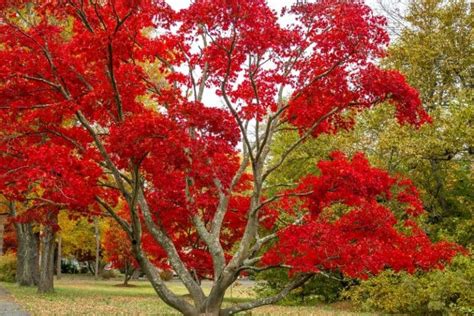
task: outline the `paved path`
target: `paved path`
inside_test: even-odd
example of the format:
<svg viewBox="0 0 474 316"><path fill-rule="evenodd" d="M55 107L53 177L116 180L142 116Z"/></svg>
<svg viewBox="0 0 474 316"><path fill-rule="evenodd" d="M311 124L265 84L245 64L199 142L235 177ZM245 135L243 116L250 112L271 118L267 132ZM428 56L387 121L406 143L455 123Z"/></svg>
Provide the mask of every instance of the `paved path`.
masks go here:
<svg viewBox="0 0 474 316"><path fill-rule="evenodd" d="M4 289L0 287L0 315L3 316L28 316L29 314L25 311L16 303L11 295Z"/></svg>

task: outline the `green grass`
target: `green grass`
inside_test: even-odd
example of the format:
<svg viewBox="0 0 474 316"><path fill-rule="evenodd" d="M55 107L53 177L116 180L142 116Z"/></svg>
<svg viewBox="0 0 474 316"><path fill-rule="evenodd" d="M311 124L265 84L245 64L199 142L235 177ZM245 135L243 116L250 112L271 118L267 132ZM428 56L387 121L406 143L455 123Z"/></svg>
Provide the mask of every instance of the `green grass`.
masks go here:
<svg viewBox="0 0 474 316"><path fill-rule="evenodd" d="M15 298L18 303L26 310L35 315L116 315L120 314L135 315L178 315L175 311L158 299L152 288L147 282L143 281L133 282L136 287L129 287L127 288L115 286L121 282L118 280L95 280L91 278L83 278L66 276L59 280L55 281L55 292L51 294L40 295L36 293L36 289L21 287L11 283L1 283ZM172 284L172 290L179 294L185 294L185 289L177 285Z"/></svg>
<svg viewBox="0 0 474 316"><path fill-rule="evenodd" d="M33 315L180 315L165 304L159 299L150 285L147 281L132 281L133 287L119 287L121 280L117 279L107 280L95 280L89 277L65 276L60 280L55 280L55 293L43 295L37 294L35 288L20 287L12 283L1 283L1 286L7 289L21 306ZM252 315L336 315L351 315L346 305L303 306L268 306L259 308L253 311ZM225 304L240 301L245 301L253 298L253 292L251 288L237 285L229 291ZM172 291L179 295L186 295L187 291L182 284L172 280L168 285ZM205 282L204 287L205 292L209 291L210 284Z"/></svg>

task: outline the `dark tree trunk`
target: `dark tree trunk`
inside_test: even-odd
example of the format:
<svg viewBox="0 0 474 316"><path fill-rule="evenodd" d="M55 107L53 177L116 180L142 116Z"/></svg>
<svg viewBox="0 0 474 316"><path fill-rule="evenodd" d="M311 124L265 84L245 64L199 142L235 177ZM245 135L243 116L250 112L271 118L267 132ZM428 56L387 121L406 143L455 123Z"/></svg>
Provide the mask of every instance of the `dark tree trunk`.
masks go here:
<svg viewBox="0 0 474 316"><path fill-rule="evenodd" d="M128 283L131 278L131 273L129 273L128 268L125 272L125 275L123 284L124 286L128 286Z"/></svg>
<svg viewBox="0 0 474 316"><path fill-rule="evenodd" d="M432 194L436 199L443 213L440 217L438 214L439 219L436 221L440 221L444 215L450 214L449 204L446 198L445 193L445 180L442 174L440 162L434 159L430 159L432 175L435 181L434 187L432 189Z"/></svg>
<svg viewBox="0 0 474 316"><path fill-rule="evenodd" d="M87 261L87 267L88 271L92 274L91 275L95 276L94 263L90 261Z"/></svg>
<svg viewBox="0 0 474 316"><path fill-rule="evenodd" d="M124 286L128 286L128 283L132 277L135 271L135 270L131 264L127 262L125 268L124 274L125 274L124 282L123 284Z"/></svg>
<svg viewBox="0 0 474 316"><path fill-rule="evenodd" d="M38 253L39 248L38 245L38 234L34 233L32 223L20 223L16 222L14 223L17 240L17 261L16 282L22 286L34 286L38 284L39 278Z"/></svg>
<svg viewBox="0 0 474 316"><path fill-rule="evenodd" d="M44 227L41 239L41 247L40 270L40 276L38 286L38 293L49 293L54 291L54 263L55 255L55 235L53 227L49 225L44 226Z"/></svg>
<svg viewBox="0 0 474 316"><path fill-rule="evenodd" d="M0 214L0 256L4 254L3 247L4 249L4 238L5 224L7 220L8 214L9 213L2 213L4 214Z"/></svg>
<svg viewBox="0 0 474 316"><path fill-rule="evenodd" d="M94 270L95 274L95 278L97 279L99 278L100 258L100 233L98 219L99 218L95 217L94 220L95 237L96 245L96 251L95 256L96 254L95 262L95 266Z"/></svg>
<svg viewBox="0 0 474 316"><path fill-rule="evenodd" d="M57 258L56 265L57 263L56 269L57 280L61 279L61 275L62 273L61 269L62 257L62 241L61 236L58 236L57 249Z"/></svg>

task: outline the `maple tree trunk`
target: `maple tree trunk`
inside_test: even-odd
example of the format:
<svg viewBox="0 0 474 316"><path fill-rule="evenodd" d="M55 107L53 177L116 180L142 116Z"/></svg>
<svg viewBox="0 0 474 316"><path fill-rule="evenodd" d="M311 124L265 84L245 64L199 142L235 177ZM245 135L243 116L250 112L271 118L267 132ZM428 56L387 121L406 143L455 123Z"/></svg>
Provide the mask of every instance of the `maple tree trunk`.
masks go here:
<svg viewBox="0 0 474 316"><path fill-rule="evenodd" d="M4 237L5 227L5 223L7 219L8 213L2 213L4 214L0 214L0 256L4 254L3 247L4 249Z"/></svg>
<svg viewBox="0 0 474 316"><path fill-rule="evenodd" d="M38 284L39 275L38 258L39 251L38 244L38 235L33 230L33 223L20 223L16 222L14 223L17 240L17 252L16 275L16 282L22 286L34 286Z"/></svg>
<svg viewBox="0 0 474 316"><path fill-rule="evenodd" d="M99 278L100 258L100 233L99 229L98 220L96 216L94 219L95 238L96 244L96 249L95 268L95 272L94 270L95 278L98 279Z"/></svg>
<svg viewBox="0 0 474 316"><path fill-rule="evenodd" d="M4 225L2 222L0 225L0 256L4 255L3 254L4 236L3 238L4 234Z"/></svg>
<svg viewBox="0 0 474 316"><path fill-rule="evenodd" d="M60 278L61 280L61 270L62 252L62 241L61 236L58 236L57 255L57 260L56 273L58 281Z"/></svg>
<svg viewBox="0 0 474 316"><path fill-rule="evenodd" d="M135 270L131 265L127 263L125 269L125 276L123 285L126 286L128 286L128 283L132 277L135 271Z"/></svg>
<svg viewBox="0 0 474 316"><path fill-rule="evenodd" d="M188 303L181 298L177 296L173 293L165 286L163 281L160 277L157 269L149 260L146 256L141 246L136 240L132 240L132 248L136 258L139 263L142 270L144 272L158 296L167 304L180 312L184 315L194 316L198 314L195 309ZM134 233L137 234L133 237L138 237L139 234L135 231Z"/></svg>
<svg viewBox="0 0 474 316"><path fill-rule="evenodd" d="M49 293L54 291L54 265L55 243L55 236L54 231L52 226L46 225L43 230L43 233L41 239L41 248L40 269L38 287L38 293Z"/></svg>
<svg viewBox="0 0 474 316"><path fill-rule="evenodd" d="M87 267L88 271L92 274L91 275L95 276L95 260L94 263L90 261L87 261Z"/></svg>

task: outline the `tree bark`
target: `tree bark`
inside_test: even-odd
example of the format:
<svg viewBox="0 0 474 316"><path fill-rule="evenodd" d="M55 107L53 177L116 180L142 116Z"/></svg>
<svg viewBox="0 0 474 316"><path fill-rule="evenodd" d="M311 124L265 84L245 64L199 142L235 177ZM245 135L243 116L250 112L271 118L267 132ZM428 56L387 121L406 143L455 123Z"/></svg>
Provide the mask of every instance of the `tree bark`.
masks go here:
<svg viewBox="0 0 474 316"><path fill-rule="evenodd" d="M138 280L140 276L141 272L140 268L135 268L133 273L131 277L132 280Z"/></svg>
<svg viewBox="0 0 474 316"><path fill-rule="evenodd" d="M55 237L54 228L50 225L45 225L43 231L41 239L41 249L40 268L38 288L38 293L50 293L54 291L54 271Z"/></svg>
<svg viewBox="0 0 474 316"><path fill-rule="evenodd" d="M61 280L61 276L62 272L61 270L62 252L62 241L61 236L58 236L57 256L57 260L56 273L58 281L60 278Z"/></svg>
<svg viewBox="0 0 474 316"><path fill-rule="evenodd" d="M288 283L286 287L281 290L278 294L269 297L258 299L254 301L242 303L222 310L220 312L218 315L225 316L232 315L244 311L252 309L257 307L276 303L282 299L290 293L294 289L301 286L311 278L314 274L303 274L296 277Z"/></svg>
<svg viewBox="0 0 474 316"><path fill-rule="evenodd" d="M16 282L21 286L34 286L38 284L39 278L39 274L38 257L39 253L38 236L33 230L33 223L22 223L16 222L14 223L17 240L17 252L16 275Z"/></svg>
<svg viewBox="0 0 474 316"><path fill-rule="evenodd" d="M100 258L100 234L99 225L97 217L95 217L94 220L95 237L96 245L96 249L95 268L95 279L97 279L99 278Z"/></svg>
<svg viewBox="0 0 474 316"><path fill-rule="evenodd" d="M7 220L8 213L2 213L4 214L0 214L0 256L4 254L3 247L4 249L4 239L5 223Z"/></svg>
<svg viewBox="0 0 474 316"><path fill-rule="evenodd" d="M133 267L130 263L127 263L125 269L125 276L123 285L126 286L128 286L128 283L131 279L135 271L135 269Z"/></svg>
<svg viewBox="0 0 474 316"><path fill-rule="evenodd" d="M188 316L194 316L198 315L197 310L190 304L185 300L174 293L167 288L163 281L160 277L157 269L149 260L146 256L141 248L140 244L132 240L132 248L136 258L140 265L142 270L145 274L153 287L155 291L158 295L165 303L174 308L180 312L184 315ZM140 237L135 235L134 237ZM134 231L136 234L137 230Z"/></svg>

